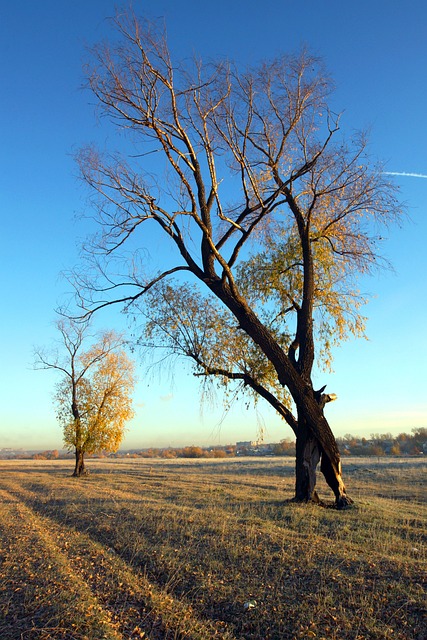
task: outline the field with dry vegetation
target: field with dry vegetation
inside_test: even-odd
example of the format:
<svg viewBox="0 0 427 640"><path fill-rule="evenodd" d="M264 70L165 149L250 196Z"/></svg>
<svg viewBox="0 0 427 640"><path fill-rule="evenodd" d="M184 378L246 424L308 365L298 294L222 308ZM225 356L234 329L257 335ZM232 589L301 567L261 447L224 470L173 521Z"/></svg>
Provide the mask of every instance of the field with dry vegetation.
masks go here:
<svg viewBox="0 0 427 640"><path fill-rule="evenodd" d="M293 491L293 462L288 459L248 459L188 461L176 460L90 460L90 475L81 479L70 478L70 461L0 461L0 640L97 639L171 639L278 640L312 638L330 640L427 639L425 588L426 584L427 463L422 459L390 460L346 459L345 478L355 506L345 512L287 502ZM327 497L326 486L320 485L320 493Z"/></svg>

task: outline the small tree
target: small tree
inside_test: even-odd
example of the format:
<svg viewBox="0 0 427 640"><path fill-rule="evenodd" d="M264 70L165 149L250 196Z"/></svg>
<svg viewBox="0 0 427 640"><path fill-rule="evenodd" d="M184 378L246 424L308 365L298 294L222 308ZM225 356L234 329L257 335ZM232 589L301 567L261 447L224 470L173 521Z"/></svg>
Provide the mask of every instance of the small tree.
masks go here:
<svg viewBox="0 0 427 640"><path fill-rule="evenodd" d="M123 349L123 336L112 331L101 333L89 349L83 350L84 340L89 338L89 323L78 323L71 320L60 320L57 325L65 352L64 357L58 354L48 357L41 350L36 351L36 368L60 370L63 376L57 387L54 399L58 420L63 429L64 445L70 450L75 450L75 468L72 476L78 477L86 472L84 460L84 455L105 451L112 452L117 450L123 438L126 423L133 415L131 396L135 382L134 375L134 365Z"/></svg>

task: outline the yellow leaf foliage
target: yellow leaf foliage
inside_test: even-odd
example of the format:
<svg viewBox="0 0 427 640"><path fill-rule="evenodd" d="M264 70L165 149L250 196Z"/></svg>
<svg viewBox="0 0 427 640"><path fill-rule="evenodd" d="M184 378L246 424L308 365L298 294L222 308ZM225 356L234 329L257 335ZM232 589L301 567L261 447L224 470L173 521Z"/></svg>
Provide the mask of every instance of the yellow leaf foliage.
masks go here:
<svg viewBox="0 0 427 640"><path fill-rule="evenodd" d="M135 383L133 363L122 348L105 352L105 345L101 341L82 354L79 359L82 370L86 370L85 375L78 378L76 385L76 393L79 418L75 418L70 411L72 399L72 380L67 377L58 385L55 400L58 408L57 415L63 429L65 445L70 448L78 447L88 454L104 451L111 452L117 451L123 438L126 424L134 415L131 396Z"/></svg>

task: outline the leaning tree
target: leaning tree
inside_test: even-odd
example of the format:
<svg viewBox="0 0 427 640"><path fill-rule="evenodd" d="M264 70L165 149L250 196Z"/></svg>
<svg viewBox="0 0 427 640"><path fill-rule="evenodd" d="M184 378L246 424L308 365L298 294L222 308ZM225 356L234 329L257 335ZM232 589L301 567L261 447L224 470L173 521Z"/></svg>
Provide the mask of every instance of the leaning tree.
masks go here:
<svg viewBox="0 0 427 640"><path fill-rule="evenodd" d="M316 500L316 469L318 462L340 509L350 503L342 477L339 450L323 410L328 396L312 386L315 355L327 364L334 345L351 333L358 335L364 330L355 278L378 265L376 245L379 224L389 223L401 213L393 186L385 177L381 167L369 161L365 138L360 134L346 141L339 131L339 118L327 107L332 86L319 61L304 51L299 56L283 56L245 71L226 61L204 64L197 60L185 65L173 64L163 32L127 13L115 17L116 36L111 45L103 43L93 50L87 81L103 113L117 130L122 151L98 151L91 145L77 154L82 177L92 190L100 229L87 248L96 273L85 271L76 284L86 286L88 312L119 302L145 322L142 339L192 359L197 374L227 384L235 380L256 397L262 396L275 407L297 435L296 501ZM161 238L164 263L159 267L153 254Z"/></svg>

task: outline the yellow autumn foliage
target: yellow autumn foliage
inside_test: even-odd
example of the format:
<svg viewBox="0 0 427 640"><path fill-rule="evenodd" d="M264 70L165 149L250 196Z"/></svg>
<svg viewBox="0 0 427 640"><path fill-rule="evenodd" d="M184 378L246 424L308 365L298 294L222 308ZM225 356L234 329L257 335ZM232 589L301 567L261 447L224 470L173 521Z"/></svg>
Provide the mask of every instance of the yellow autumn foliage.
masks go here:
<svg viewBox="0 0 427 640"><path fill-rule="evenodd" d="M109 452L117 451L123 438L126 424L134 415L131 397L135 382L134 365L122 348L105 353L105 344L101 341L79 356L80 369L86 371L85 375L78 378L76 385L76 391L79 419L74 418L70 410L72 399L72 380L67 376L58 386L55 398L58 410L57 415L63 429L65 447L79 448L88 454L104 451Z"/></svg>

